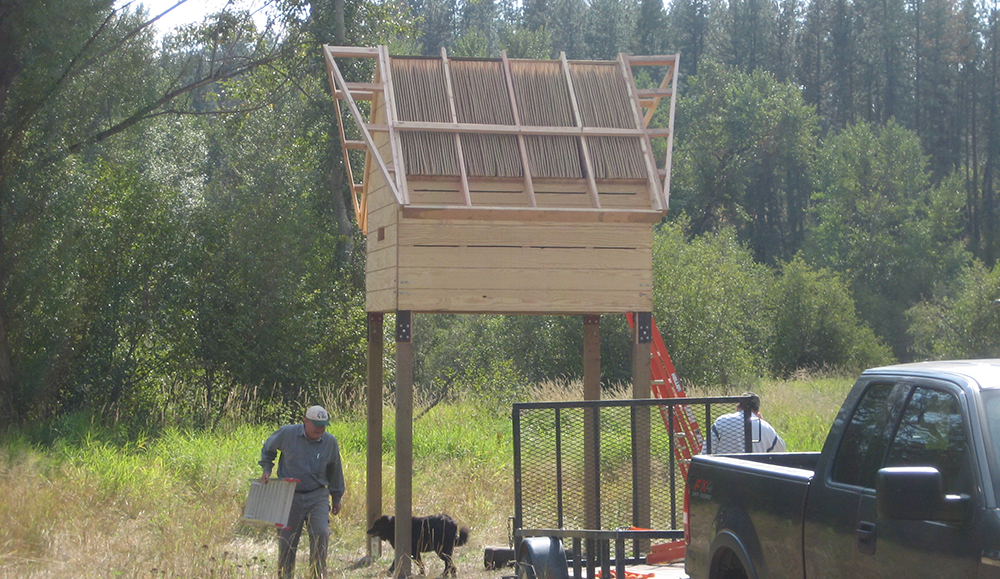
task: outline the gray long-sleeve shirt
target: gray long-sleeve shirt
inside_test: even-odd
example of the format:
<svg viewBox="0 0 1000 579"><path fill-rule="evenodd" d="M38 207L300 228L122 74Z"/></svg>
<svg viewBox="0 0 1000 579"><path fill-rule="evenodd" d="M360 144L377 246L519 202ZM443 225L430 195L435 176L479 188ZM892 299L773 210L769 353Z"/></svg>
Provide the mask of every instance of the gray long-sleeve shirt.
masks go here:
<svg viewBox="0 0 1000 579"><path fill-rule="evenodd" d="M322 486L328 488L333 504L339 504L345 490L345 485L338 442L332 434L326 432L317 440L311 441L306 437L304 425L300 423L283 426L266 439L262 447L260 464L264 472L271 472L279 450L281 454L277 474L278 478L292 478L300 481L296 486L296 492L306 492L314 490Z"/></svg>

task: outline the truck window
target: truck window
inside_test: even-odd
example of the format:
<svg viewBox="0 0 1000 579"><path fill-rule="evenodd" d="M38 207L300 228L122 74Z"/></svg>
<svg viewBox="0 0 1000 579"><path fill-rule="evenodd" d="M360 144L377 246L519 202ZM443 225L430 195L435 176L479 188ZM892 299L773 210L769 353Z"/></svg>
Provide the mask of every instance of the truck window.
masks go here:
<svg viewBox="0 0 1000 579"><path fill-rule="evenodd" d="M987 422L986 428L989 434L989 440L992 451L992 459L993 481L1000 481L1000 469L997 468L1000 463L1000 391L996 390L984 390L982 392L986 414ZM1000 483L994 483L998 485L998 494L1000 494Z"/></svg>
<svg viewBox="0 0 1000 579"><path fill-rule="evenodd" d="M946 493L953 494L971 494L973 487L973 477L969 454L969 439L958 398L951 393L917 386L906 407L888 453L886 466L929 466L937 468L941 472Z"/></svg>
<svg viewBox="0 0 1000 579"><path fill-rule="evenodd" d="M874 488L875 475L884 453L885 445L885 429L893 405L890 397L896 385L891 383L874 383L869 386L862 395L844 431L832 468L831 479L835 482L851 485Z"/></svg>

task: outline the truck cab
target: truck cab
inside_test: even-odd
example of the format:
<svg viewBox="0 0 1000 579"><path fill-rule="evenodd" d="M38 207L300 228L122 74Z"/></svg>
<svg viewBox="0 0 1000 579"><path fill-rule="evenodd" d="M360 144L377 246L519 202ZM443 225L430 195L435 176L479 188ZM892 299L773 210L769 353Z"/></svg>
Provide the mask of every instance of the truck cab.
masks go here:
<svg viewBox="0 0 1000 579"><path fill-rule="evenodd" d="M695 458L688 482L712 487L711 495L691 493L691 542L686 568L692 578L748 577L871 578L1000 577L1000 469L1000 360L910 363L868 370L856 382L833 425L813 471L769 466L750 455Z"/></svg>

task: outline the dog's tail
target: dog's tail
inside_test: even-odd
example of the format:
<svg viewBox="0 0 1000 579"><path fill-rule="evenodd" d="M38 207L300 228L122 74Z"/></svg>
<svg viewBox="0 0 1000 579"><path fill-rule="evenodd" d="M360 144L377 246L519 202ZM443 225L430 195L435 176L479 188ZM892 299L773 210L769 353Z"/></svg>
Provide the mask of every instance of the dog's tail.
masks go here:
<svg viewBox="0 0 1000 579"><path fill-rule="evenodd" d="M468 542L469 536L470 531L468 527L462 527L459 529L459 533L455 543L456 546L460 546L464 545Z"/></svg>

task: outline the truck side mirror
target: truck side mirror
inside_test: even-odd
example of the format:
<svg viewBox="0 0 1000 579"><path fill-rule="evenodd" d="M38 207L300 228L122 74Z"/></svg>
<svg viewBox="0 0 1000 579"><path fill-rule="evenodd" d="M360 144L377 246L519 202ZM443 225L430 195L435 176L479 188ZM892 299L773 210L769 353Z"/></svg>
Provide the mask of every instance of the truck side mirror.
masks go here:
<svg viewBox="0 0 1000 579"><path fill-rule="evenodd" d="M944 495L942 476L936 468L930 467L911 466L909 467L886 467L878 471L876 481L876 499L878 516L884 519L907 520L932 520L948 522L959 522L963 520L971 498L967 495Z"/></svg>

